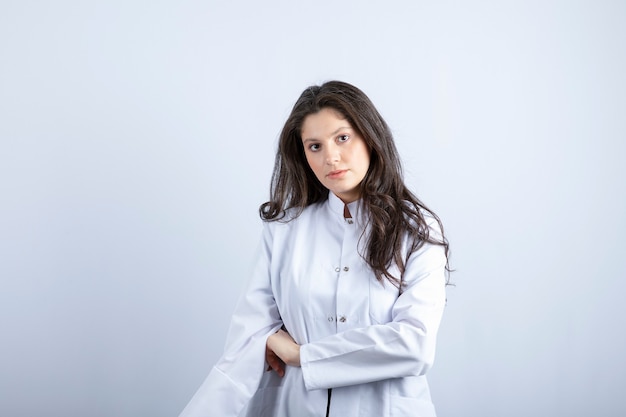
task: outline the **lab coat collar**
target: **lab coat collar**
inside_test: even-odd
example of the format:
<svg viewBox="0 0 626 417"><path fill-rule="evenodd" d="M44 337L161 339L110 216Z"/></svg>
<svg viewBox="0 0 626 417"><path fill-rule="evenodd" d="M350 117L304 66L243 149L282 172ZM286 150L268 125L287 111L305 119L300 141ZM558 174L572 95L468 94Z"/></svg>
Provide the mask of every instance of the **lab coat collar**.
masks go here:
<svg viewBox="0 0 626 417"><path fill-rule="evenodd" d="M338 197L332 192L329 192L328 201L328 206L334 217L342 223L346 223L346 219L344 217L344 209L345 203ZM351 214L353 220L357 225L362 225L364 220L363 215L364 213L362 201L361 199L355 201L348 204L348 208Z"/></svg>

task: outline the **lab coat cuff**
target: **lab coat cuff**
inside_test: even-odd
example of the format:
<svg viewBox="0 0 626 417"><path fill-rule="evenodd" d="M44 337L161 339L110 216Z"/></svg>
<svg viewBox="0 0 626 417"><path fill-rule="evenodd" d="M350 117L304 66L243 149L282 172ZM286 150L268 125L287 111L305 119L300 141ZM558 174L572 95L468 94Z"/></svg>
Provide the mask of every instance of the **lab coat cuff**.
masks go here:
<svg viewBox="0 0 626 417"><path fill-rule="evenodd" d="M247 394L225 374L217 368L215 366L193 397L179 416L180 417L237 416L250 399L250 395Z"/></svg>
<svg viewBox="0 0 626 417"><path fill-rule="evenodd" d="M312 361L309 343L301 346L300 351L300 364L302 372L304 382L306 390L311 390L323 388L320 384L319 378L316 377L315 367L312 365Z"/></svg>

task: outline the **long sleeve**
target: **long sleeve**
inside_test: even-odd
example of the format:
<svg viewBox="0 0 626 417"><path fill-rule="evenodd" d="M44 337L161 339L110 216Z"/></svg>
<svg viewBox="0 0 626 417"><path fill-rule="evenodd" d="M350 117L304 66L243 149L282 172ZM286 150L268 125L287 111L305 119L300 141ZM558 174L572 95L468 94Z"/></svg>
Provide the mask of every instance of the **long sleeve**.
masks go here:
<svg viewBox="0 0 626 417"><path fill-rule="evenodd" d="M437 333L445 304L445 271L446 259L444 248L437 245L426 244L409 257L403 277L406 287L392 307L391 319L389 323L371 325L344 331L301 346L301 364L305 385L308 390L354 385L387 379L424 374L433 363Z"/></svg>
<svg viewBox="0 0 626 417"><path fill-rule="evenodd" d="M204 382L179 417L236 417L256 391L265 369L265 347L267 337L281 327L282 323L271 288L270 277L270 270L272 239L271 229L265 223L259 249L251 278L244 293L239 300L232 318L223 355L213 368Z"/></svg>

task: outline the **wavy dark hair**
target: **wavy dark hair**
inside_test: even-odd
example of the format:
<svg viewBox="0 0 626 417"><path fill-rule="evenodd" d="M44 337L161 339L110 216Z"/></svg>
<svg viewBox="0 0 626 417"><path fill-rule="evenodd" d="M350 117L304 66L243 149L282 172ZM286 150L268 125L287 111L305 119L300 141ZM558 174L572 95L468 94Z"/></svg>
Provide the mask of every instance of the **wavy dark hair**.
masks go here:
<svg viewBox="0 0 626 417"><path fill-rule="evenodd" d="M307 162L301 136L303 122L308 115L316 113L325 108L332 109L344 117L365 141L371 152L369 169L360 185L360 201L368 211L369 229L366 238L365 253L360 254L374 272L378 281L383 282L385 278L402 290L402 276L396 277L390 272L392 265L396 264L402 275L410 254L418 250L425 242L443 246L447 259L449 252L449 244L443 233L443 226L439 218L418 199L404 184L402 165L389 127L366 95L356 87L342 81L330 81L318 86L312 86L305 89L295 104L281 132L271 181L270 200L259 207L259 214L264 221L276 221L285 219L285 210L295 209L295 216L289 216L289 220L297 218L307 206L327 200L329 192L316 177ZM424 214L430 214L440 226L441 236L432 236ZM408 234L410 244L407 253L403 253L403 241ZM448 277L450 269L446 263Z"/></svg>

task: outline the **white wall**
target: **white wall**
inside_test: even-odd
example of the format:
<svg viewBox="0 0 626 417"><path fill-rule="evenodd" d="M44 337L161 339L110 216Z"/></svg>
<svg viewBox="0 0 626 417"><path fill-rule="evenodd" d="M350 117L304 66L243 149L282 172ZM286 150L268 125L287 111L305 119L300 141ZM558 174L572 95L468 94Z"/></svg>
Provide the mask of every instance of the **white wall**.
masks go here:
<svg viewBox="0 0 626 417"><path fill-rule="evenodd" d="M0 16L0 416L176 416L220 355L230 314L245 279L260 228L256 209L267 197L276 137L295 99L307 85L337 78L358 85L371 97L394 130L412 188L443 218L452 244L455 288L451 288L430 384L440 417L623 416L626 412L625 320L626 236L626 3L615 1L362 2L70 1L3 1Z"/></svg>

